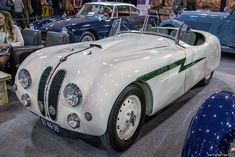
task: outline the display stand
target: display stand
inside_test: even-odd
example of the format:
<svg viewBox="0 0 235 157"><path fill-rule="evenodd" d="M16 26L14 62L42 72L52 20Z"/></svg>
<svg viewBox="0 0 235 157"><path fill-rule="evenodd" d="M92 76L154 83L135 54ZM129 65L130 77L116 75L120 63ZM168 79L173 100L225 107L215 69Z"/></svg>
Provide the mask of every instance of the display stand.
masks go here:
<svg viewBox="0 0 235 157"><path fill-rule="evenodd" d="M7 104L9 101L7 91L6 81L11 79L11 75L4 72L0 71L0 105Z"/></svg>

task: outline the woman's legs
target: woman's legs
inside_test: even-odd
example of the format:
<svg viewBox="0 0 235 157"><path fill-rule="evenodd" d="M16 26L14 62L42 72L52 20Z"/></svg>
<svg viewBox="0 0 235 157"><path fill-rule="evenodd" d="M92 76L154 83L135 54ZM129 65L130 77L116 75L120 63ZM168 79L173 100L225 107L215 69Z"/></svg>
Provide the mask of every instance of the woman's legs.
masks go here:
<svg viewBox="0 0 235 157"><path fill-rule="evenodd" d="M5 71L6 73L7 67L7 61L9 60L10 56L6 55L2 56L0 58L0 71Z"/></svg>

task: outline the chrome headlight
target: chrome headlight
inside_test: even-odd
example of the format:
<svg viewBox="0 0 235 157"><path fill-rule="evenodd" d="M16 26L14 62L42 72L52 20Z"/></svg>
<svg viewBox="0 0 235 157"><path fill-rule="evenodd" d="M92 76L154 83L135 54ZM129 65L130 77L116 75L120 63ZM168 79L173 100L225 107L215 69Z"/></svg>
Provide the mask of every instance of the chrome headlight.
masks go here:
<svg viewBox="0 0 235 157"><path fill-rule="evenodd" d="M79 117L76 113L72 113L68 115L67 120L68 123L70 127L72 127L74 129L79 127L80 125L80 121Z"/></svg>
<svg viewBox="0 0 235 157"><path fill-rule="evenodd" d="M31 100L28 94L24 94L21 96L21 100L20 100L23 105L27 107L30 106L31 102Z"/></svg>
<svg viewBox="0 0 235 157"><path fill-rule="evenodd" d="M26 89L31 85L32 81L30 74L26 69L21 69L18 74L18 80L21 85L24 89Z"/></svg>
<svg viewBox="0 0 235 157"><path fill-rule="evenodd" d="M71 83L67 85L64 90L64 97L68 104L74 107L78 105L82 102L82 95L81 91L78 86L72 83Z"/></svg>
<svg viewBox="0 0 235 157"><path fill-rule="evenodd" d="M68 29L66 27L62 27L62 28L61 32L67 34L68 33Z"/></svg>

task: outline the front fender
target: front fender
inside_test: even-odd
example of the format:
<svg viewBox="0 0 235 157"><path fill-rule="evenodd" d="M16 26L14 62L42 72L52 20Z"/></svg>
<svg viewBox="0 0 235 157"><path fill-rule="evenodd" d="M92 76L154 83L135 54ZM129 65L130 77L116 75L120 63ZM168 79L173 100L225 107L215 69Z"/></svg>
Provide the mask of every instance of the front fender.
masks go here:
<svg viewBox="0 0 235 157"><path fill-rule="evenodd" d="M163 21L160 25L160 27L178 27L184 22L179 21L175 19L167 19Z"/></svg>
<svg viewBox="0 0 235 157"><path fill-rule="evenodd" d="M186 137L184 147L182 153L182 157L188 157L193 156L202 157L211 156L226 155L227 157L229 146L233 141L235 137L235 130L234 132L235 124L235 95L231 92L226 91L222 91L214 94L207 99L204 103L199 109L197 113L192 120Z"/></svg>
<svg viewBox="0 0 235 157"><path fill-rule="evenodd" d="M96 131L92 131L88 134L99 136L105 133L110 115L111 110L119 94L129 85L136 81L137 76L130 72L131 70L128 72L119 71L117 68L115 73L110 73L109 69L105 70L104 70L102 74L96 77L86 98L86 104L84 105L87 112L90 112L93 116L94 114L94 120L89 123L91 129Z"/></svg>

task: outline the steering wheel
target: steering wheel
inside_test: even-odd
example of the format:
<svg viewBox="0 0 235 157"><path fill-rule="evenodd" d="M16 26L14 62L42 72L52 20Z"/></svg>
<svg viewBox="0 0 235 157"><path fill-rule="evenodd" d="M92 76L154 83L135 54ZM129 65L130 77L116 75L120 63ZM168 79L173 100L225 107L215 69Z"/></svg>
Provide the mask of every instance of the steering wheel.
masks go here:
<svg viewBox="0 0 235 157"><path fill-rule="evenodd" d="M121 29L120 27L121 31L127 31L131 30L131 26L127 20L122 20L121 25Z"/></svg>

